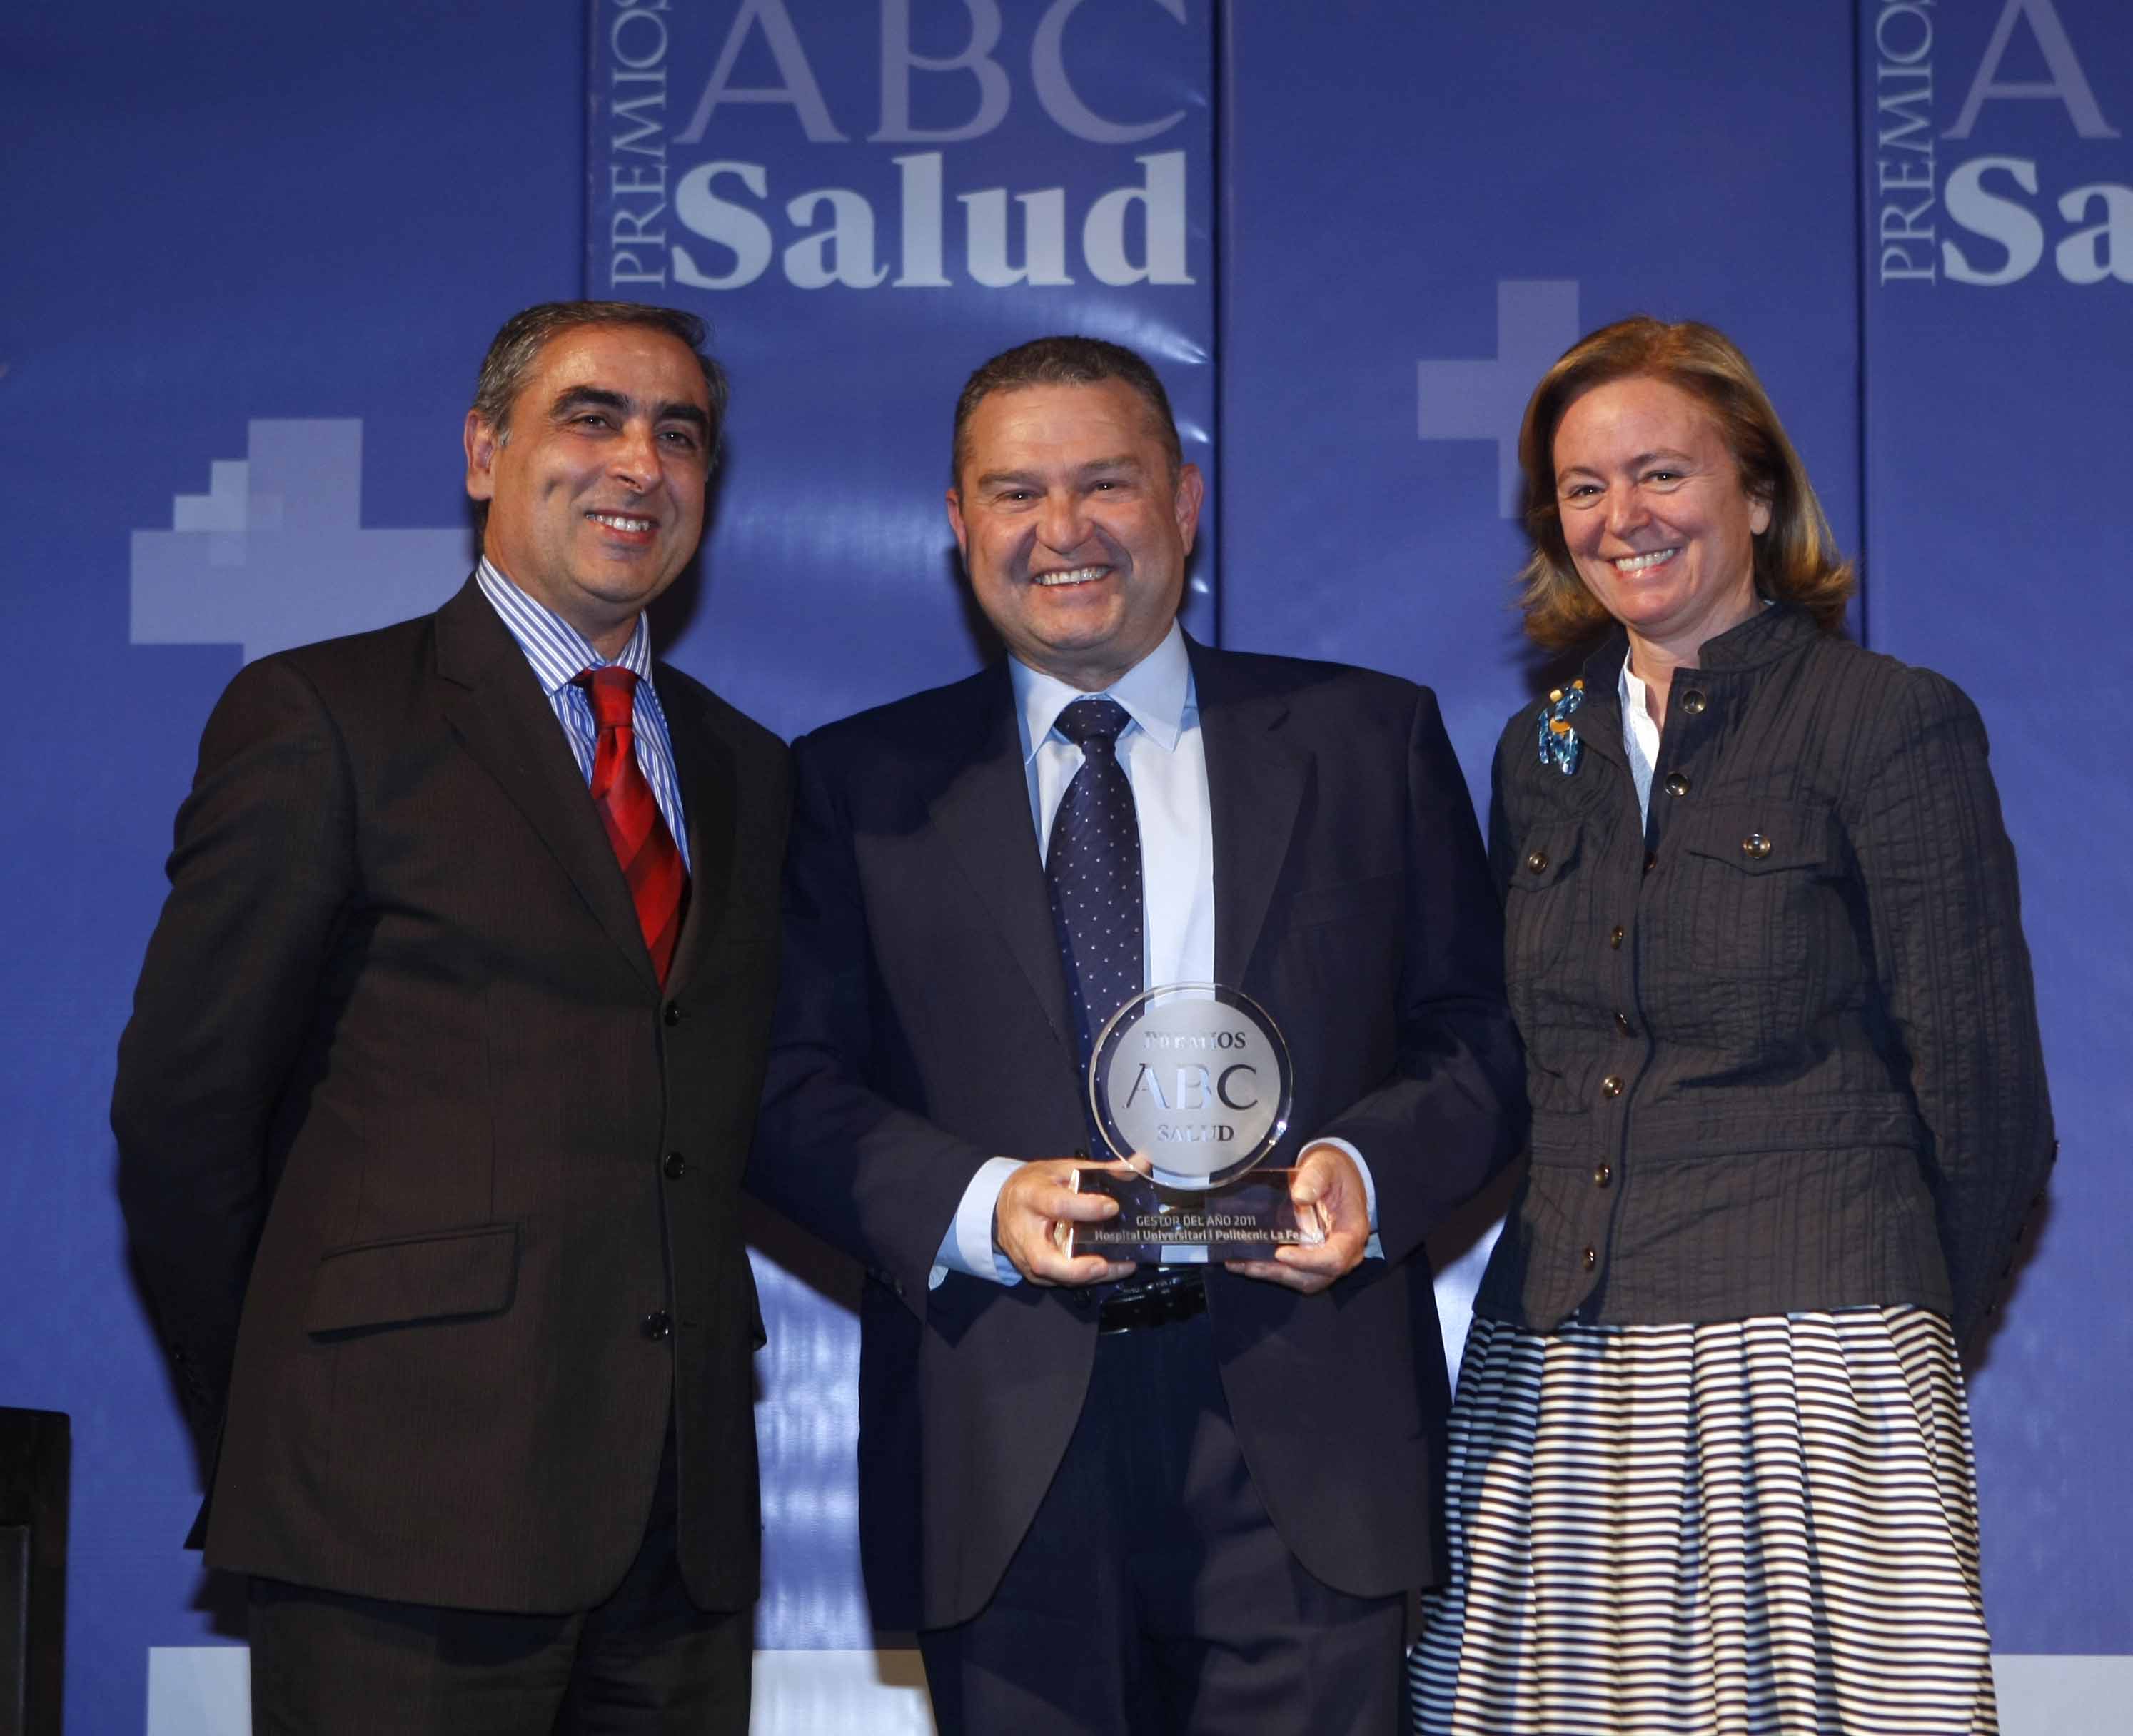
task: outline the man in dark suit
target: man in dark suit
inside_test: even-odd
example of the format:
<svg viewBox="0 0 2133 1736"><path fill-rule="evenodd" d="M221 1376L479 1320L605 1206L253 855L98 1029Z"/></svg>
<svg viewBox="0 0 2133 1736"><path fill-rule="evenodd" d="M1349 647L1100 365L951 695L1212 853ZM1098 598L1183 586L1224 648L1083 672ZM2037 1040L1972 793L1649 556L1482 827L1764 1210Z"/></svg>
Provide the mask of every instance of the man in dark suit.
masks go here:
<svg viewBox="0 0 2133 1736"><path fill-rule="evenodd" d="M1447 1392L1423 1237L1515 1148L1523 1110L1519 1051L1501 998L1500 918L1465 786L1429 693L1403 680L1336 666L1213 651L1185 641L1175 623L1202 494L1154 373L1129 350L1085 339L1045 339L1006 353L974 374L958 406L949 515L977 601L1010 652L1007 664L819 731L797 745L783 979L751 1185L863 1262L862 1525L877 1620L917 1622L942 1731L1389 1731L1396 1723L1404 1590L1432 1579L1436 1471ZM1091 1032L1141 987L1182 980L1240 986L1285 1029L1298 1079L1291 1130L1271 1161L1295 1165L1293 1197L1329 1221L1326 1240L1250 1263L1144 1269L1061 1249L1058 1226L1115 1209L1069 1185L1088 1135L1083 1080Z"/></svg>
<svg viewBox="0 0 2133 1736"><path fill-rule="evenodd" d="M693 316L628 304L568 302L516 315L491 347L465 426L466 484L484 522L480 568L435 616L254 661L233 681L209 722L121 1056L113 1115L132 1242L208 1465L207 1563L251 1575L253 1719L260 1732L744 1731L759 1532L749 1364L761 1334L734 1200L758 1096L776 962L774 898L790 794L782 745L676 669L651 664L643 613L696 549L726 391Z"/></svg>

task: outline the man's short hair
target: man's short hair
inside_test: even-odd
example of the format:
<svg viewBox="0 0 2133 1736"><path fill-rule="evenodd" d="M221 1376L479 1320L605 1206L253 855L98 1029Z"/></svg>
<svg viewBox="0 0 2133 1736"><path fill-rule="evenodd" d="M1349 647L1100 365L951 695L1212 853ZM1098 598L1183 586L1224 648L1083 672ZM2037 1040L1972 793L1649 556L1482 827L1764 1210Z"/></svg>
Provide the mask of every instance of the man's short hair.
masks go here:
<svg viewBox="0 0 2133 1736"><path fill-rule="evenodd" d="M655 331L678 340L693 353L703 377L710 411L706 444L715 462L730 391L724 369L705 350L709 330L704 320L690 312L644 303L580 300L537 304L511 316L497 333L482 363L470 409L474 415L496 430L500 441L509 439L511 411L548 344L566 333L588 328L634 327ZM485 530L489 503L475 502L477 536Z"/></svg>
<svg viewBox="0 0 2133 1736"><path fill-rule="evenodd" d="M1153 429L1165 449L1173 482L1182 467L1182 445L1167 393L1153 368L1134 350L1105 340L1078 335L1052 335L1028 341L991 358L968 377L955 410L951 453L951 482L958 487L965 454L967 424L980 401L993 393L1044 385L1092 385L1115 379L1128 386L1141 398Z"/></svg>

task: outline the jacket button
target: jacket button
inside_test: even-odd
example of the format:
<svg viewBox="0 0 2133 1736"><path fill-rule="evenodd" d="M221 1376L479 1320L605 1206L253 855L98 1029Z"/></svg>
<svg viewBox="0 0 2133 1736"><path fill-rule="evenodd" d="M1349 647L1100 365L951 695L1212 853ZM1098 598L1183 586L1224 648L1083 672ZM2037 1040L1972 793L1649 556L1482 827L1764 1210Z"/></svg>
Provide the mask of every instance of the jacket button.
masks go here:
<svg viewBox="0 0 2133 1736"><path fill-rule="evenodd" d="M1529 854L1525 858L1525 866L1529 872L1537 874L1544 873L1548 865L1548 858L1544 851L1535 849Z"/></svg>
<svg viewBox="0 0 2133 1736"><path fill-rule="evenodd" d="M1624 1088L1624 1080L1619 1075L1611 1075L1603 1079L1601 1089L1603 1098L1612 1099L1620 1096Z"/></svg>
<svg viewBox="0 0 2133 1736"><path fill-rule="evenodd" d="M1597 1258L1597 1252L1594 1247L1587 1246L1582 1252L1582 1261L1584 1270L1590 1272L1596 1268Z"/></svg>
<svg viewBox="0 0 2133 1736"><path fill-rule="evenodd" d="M681 1007L676 1003L669 1002L664 1007L662 1016L664 1024L670 1027L677 1026L682 1022L684 1016Z"/></svg>
<svg viewBox="0 0 2133 1736"><path fill-rule="evenodd" d="M1678 771L1670 774L1664 781L1664 786L1668 794L1678 797L1687 795L1692 787L1690 780L1685 774Z"/></svg>
<svg viewBox="0 0 2133 1736"><path fill-rule="evenodd" d="M646 1339L655 1342L667 1339L672 1335L672 1324L671 1315L666 1310L659 1310L645 1315L641 1322L640 1330Z"/></svg>
<svg viewBox="0 0 2133 1736"><path fill-rule="evenodd" d="M1692 689L1684 692L1681 697L1682 709L1691 716L1701 715L1707 707L1707 697L1701 690Z"/></svg>
<svg viewBox="0 0 2133 1736"><path fill-rule="evenodd" d="M1657 858L1655 852L1647 851L1644 858L1643 870L1647 875L1655 868Z"/></svg>
<svg viewBox="0 0 2133 1736"><path fill-rule="evenodd" d="M1760 860L1766 858L1770 854L1773 847L1770 840L1765 834L1753 832L1742 840L1741 848L1743 854L1750 859Z"/></svg>
<svg viewBox="0 0 2133 1736"><path fill-rule="evenodd" d="M683 1155L677 1152L671 1152L667 1155L662 1166L663 1173L668 1180L681 1180L686 1175L687 1166Z"/></svg>
<svg viewBox="0 0 2133 1736"><path fill-rule="evenodd" d="M1620 950L1625 936L1625 928L1618 925L1612 929L1610 936L1610 946L1615 950Z"/></svg>
<svg viewBox="0 0 2133 1736"><path fill-rule="evenodd" d="M1596 1186L1605 1189L1611 1183L1611 1166L1605 1162L1596 1166L1593 1171L1593 1180Z"/></svg>
<svg viewBox="0 0 2133 1736"><path fill-rule="evenodd" d="M1614 1015L1614 1022L1620 1035L1627 1037L1633 1036L1634 1032L1630 1022L1625 1014L1619 1012Z"/></svg>

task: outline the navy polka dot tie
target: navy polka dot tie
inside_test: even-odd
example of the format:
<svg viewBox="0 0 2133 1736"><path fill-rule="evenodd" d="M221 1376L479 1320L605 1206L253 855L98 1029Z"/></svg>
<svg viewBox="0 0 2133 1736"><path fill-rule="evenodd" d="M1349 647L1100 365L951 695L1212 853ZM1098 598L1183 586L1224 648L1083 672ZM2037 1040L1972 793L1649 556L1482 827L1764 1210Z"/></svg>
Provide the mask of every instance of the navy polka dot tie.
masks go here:
<svg viewBox="0 0 2133 1736"><path fill-rule="evenodd" d="M1083 751L1084 762L1065 791L1052 823L1046 861L1050 899L1072 1015L1077 1024L1081 1064L1086 1072L1094 1038L1113 1013L1143 989L1143 878L1140 842L1132 788L1117 755L1117 738L1131 719L1124 707L1109 698L1086 698L1071 702L1060 714L1054 727Z"/></svg>

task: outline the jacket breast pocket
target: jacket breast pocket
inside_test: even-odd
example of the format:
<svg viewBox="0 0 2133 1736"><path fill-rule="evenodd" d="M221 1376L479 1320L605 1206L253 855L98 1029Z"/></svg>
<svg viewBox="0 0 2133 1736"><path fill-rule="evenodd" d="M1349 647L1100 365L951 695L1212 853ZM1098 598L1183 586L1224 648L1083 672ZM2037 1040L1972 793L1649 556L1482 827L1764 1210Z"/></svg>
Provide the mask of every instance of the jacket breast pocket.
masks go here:
<svg viewBox="0 0 2133 1736"><path fill-rule="evenodd" d="M512 1306L518 1262L518 1229L514 1224L493 1224L354 1245L328 1250L315 1269L304 1317L306 1331L320 1337L374 1329L499 1314Z"/></svg>
<svg viewBox="0 0 2133 1736"><path fill-rule="evenodd" d="M1521 838L1505 889L1505 964L1508 978L1514 984L1534 983L1555 972L1571 949L1582 905L1581 865L1586 846L1584 823L1572 821L1534 826Z"/></svg>
<svg viewBox="0 0 2133 1736"><path fill-rule="evenodd" d="M1844 869L1836 827L1829 810L1819 804L1772 800L1717 802L1696 814L1681 836L1684 867L1678 907L1668 912L1667 926L1685 943L1681 950L1689 968L1703 983L1726 992L1712 998L1769 1035L1796 1027L1813 1003L1825 1003L1856 970L1856 946L1838 882Z"/></svg>

